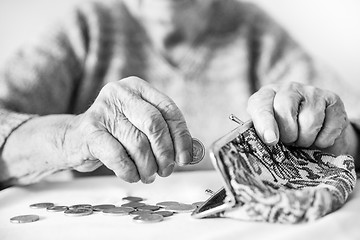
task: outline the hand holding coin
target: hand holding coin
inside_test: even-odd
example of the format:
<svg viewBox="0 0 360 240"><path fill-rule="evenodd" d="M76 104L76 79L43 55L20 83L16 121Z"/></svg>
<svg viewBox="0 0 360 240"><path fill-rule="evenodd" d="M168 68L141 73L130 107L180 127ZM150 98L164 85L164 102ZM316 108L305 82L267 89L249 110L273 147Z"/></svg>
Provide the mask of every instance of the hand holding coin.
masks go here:
<svg viewBox="0 0 360 240"><path fill-rule="evenodd" d="M105 85L89 109L83 113L71 118L64 128L66 132L65 141L63 145L65 154L69 158L74 169L83 172L93 171L103 164L121 178L128 182L136 182L140 180L145 183L150 183L154 181L156 175L167 177L173 172L175 165L189 165L192 161L192 139L181 111L169 97L154 88L144 80L136 77L129 77L116 82L111 82Z"/></svg>

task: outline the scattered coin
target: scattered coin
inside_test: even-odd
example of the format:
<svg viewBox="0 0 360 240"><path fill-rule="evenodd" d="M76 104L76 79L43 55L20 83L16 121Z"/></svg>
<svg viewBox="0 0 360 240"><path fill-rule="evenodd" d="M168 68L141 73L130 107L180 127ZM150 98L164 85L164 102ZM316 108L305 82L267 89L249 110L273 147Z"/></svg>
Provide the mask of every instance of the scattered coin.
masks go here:
<svg viewBox="0 0 360 240"><path fill-rule="evenodd" d="M195 138L192 139L193 147L193 161L189 163L192 164L196 164L198 163L204 158L205 154L205 148L202 142Z"/></svg>
<svg viewBox="0 0 360 240"><path fill-rule="evenodd" d="M151 214L155 212L148 210L139 210L141 211L138 210L136 211L131 212L128 214L133 215L138 215Z"/></svg>
<svg viewBox="0 0 360 240"><path fill-rule="evenodd" d="M140 197L129 196L127 197L122 198L122 200L128 201L131 202L139 202L144 200L144 199Z"/></svg>
<svg viewBox="0 0 360 240"><path fill-rule="evenodd" d="M191 212L195 210L196 208L195 206L187 204L178 204L180 205L168 206L164 209L166 210L174 212L182 213Z"/></svg>
<svg viewBox="0 0 360 240"><path fill-rule="evenodd" d="M113 204L101 204L97 205L85 204L77 204L69 206L54 205L54 203L47 202L35 203L30 205L30 207L38 209L45 208L50 212L64 212L64 215L69 216L84 216L89 215L96 211L101 212L106 215L122 216L123 215L134 215L134 221L146 223L163 221L164 217L169 217L177 213L182 213L194 211L199 206L203 204L203 202L196 202L192 204L185 204L174 201L165 201L156 203L156 205L149 205L139 201L143 201L145 199L138 197L129 196L121 199L129 202L118 207ZM38 221L40 217L36 215L20 215L10 219L10 222L15 223L24 223Z"/></svg>
<svg viewBox="0 0 360 240"><path fill-rule="evenodd" d="M112 204L102 204L100 205L96 205L92 206L93 211L102 211L108 209L114 208L116 206Z"/></svg>
<svg viewBox="0 0 360 240"><path fill-rule="evenodd" d="M174 213L170 211L157 211L152 213L157 214L158 214L164 217L168 217L173 215Z"/></svg>
<svg viewBox="0 0 360 240"><path fill-rule="evenodd" d="M88 208L72 208L74 209L69 209L64 212L65 215L68 216L84 216L89 215L93 213L93 210Z"/></svg>
<svg viewBox="0 0 360 240"><path fill-rule="evenodd" d="M136 209L137 212L146 213L152 213L153 211L154 210L146 209Z"/></svg>
<svg viewBox="0 0 360 240"><path fill-rule="evenodd" d="M139 207L147 205L145 203L135 202L128 202L130 203L123 204L120 206L127 207L137 208Z"/></svg>
<svg viewBox="0 0 360 240"><path fill-rule="evenodd" d="M146 210L155 211L160 209L160 208L159 206L151 205L143 205L145 206L140 206L136 208L139 210Z"/></svg>
<svg viewBox="0 0 360 240"><path fill-rule="evenodd" d="M69 206L69 209L86 208L92 209L92 205L88 204L77 204L75 205Z"/></svg>
<svg viewBox="0 0 360 240"><path fill-rule="evenodd" d="M28 223L38 221L40 219L38 215L19 215L21 216L17 216L10 218L10 222L13 223Z"/></svg>
<svg viewBox="0 0 360 240"><path fill-rule="evenodd" d="M41 202L43 203L38 203L32 204L31 203L30 208L41 209L45 208L52 207L56 204L48 202Z"/></svg>
<svg viewBox="0 0 360 240"><path fill-rule="evenodd" d="M139 215L133 218L134 221L142 223L151 223L163 221L164 217L162 215L156 214L142 214L144 215Z"/></svg>
<svg viewBox="0 0 360 240"><path fill-rule="evenodd" d="M162 202L156 203L157 206L164 207L170 206L179 205L179 202L173 201L166 201Z"/></svg>
<svg viewBox="0 0 360 240"><path fill-rule="evenodd" d="M136 210L134 208L126 207L114 207L112 208L104 209L102 212L107 215L112 215L116 216L127 215L132 212Z"/></svg>
<svg viewBox="0 0 360 240"><path fill-rule="evenodd" d="M69 209L68 208L67 206L51 206L53 207L49 207L48 206L47 211L52 212L63 212Z"/></svg>

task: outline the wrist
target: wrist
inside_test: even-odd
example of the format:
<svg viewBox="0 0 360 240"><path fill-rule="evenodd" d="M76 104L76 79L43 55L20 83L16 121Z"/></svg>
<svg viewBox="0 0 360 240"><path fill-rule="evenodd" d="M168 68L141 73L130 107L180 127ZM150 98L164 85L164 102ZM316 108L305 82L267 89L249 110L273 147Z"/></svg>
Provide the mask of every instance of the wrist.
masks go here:
<svg viewBox="0 0 360 240"><path fill-rule="evenodd" d="M2 180L13 179L13 182L19 184L26 184L37 181L44 177L53 173L68 169L70 168L69 163L63 157L59 144L61 141L60 134L63 123L72 116L66 115L50 115L48 116L38 117L31 119L12 132L4 145L1 157L3 162L6 173L2 174Z"/></svg>
<svg viewBox="0 0 360 240"><path fill-rule="evenodd" d="M81 129L81 121L82 115L67 115L66 119L61 122L61 126L58 129L57 133L56 149L67 168L73 169L77 167L82 164L85 157L82 150L83 148L83 135Z"/></svg>

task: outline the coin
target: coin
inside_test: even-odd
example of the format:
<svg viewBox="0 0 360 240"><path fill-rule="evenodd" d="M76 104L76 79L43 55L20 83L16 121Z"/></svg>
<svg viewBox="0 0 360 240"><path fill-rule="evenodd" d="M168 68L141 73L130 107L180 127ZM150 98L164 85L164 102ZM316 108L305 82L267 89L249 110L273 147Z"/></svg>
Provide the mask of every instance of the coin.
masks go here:
<svg viewBox="0 0 360 240"><path fill-rule="evenodd" d="M158 214L164 217L168 217L173 215L174 213L170 211L155 211L157 212L153 212L153 214Z"/></svg>
<svg viewBox="0 0 360 240"><path fill-rule="evenodd" d="M134 208L126 207L114 207L112 208L104 209L102 212L107 215L115 215L113 216L117 215L118 216L123 215L127 215L132 212L136 210Z"/></svg>
<svg viewBox="0 0 360 240"><path fill-rule="evenodd" d="M140 197L129 196L127 197L122 198L122 200L128 201L131 202L139 202L144 200L144 199Z"/></svg>
<svg viewBox="0 0 360 240"><path fill-rule="evenodd" d="M150 214L154 212L150 210L138 210L136 211L131 212L128 214L133 215L139 215Z"/></svg>
<svg viewBox="0 0 360 240"><path fill-rule="evenodd" d="M93 213L93 210L88 208L72 208L74 209L69 209L64 212L65 215L68 216L84 216L89 215Z"/></svg>
<svg viewBox="0 0 360 240"><path fill-rule="evenodd" d="M48 206L47 211L52 212L63 212L69 209L68 208L67 206L51 206L53 207L49 207Z"/></svg>
<svg viewBox="0 0 360 240"><path fill-rule="evenodd" d="M102 211L106 209L114 208L116 206L112 204L102 204L100 205L96 205L92 206L93 211Z"/></svg>
<svg viewBox="0 0 360 240"><path fill-rule="evenodd" d="M178 204L180 205L168 206L164 209L169 211L181 213L191 212L195 210L196 208L195 206L187 204L180 204L182 203Z"/></svg>
<svg viewBox="0 0 360 240"><path fill-rule="evenodd" d="M157 206L164 207L176 205L179 205L179 202L173 201L163 201L165 202L160 202L156 203Z"/></svg>
<svg viewBox="0 0 360 240"><path fill-rule="evenodd" d="M155 211L161 208L159 206L151 205L143 205L145 206L140 206L136 208L139 210L146 210Z"/></svg>
<svg viewBox="0 0 360 240"><path fill-rule="evenodd" d="M192 162L189 163L192 164L196 164L198 163L204 158L205 154L205 148L202 142L195 138L192 139L193 149L193 158Z"/></svg>
<svg viewBox="0 0 360 240"><path fill-rule="evenodd" d="M85 208L92 209L92 205L88 204L75 204L77 205L73 205L69 206L69 209Z"/></svg>
<svg viewBox="0 0 360 240"><path fill-rule="evenodd" d="M43 203L38 203L32 204L31 203L30 208L40 209L45 208L52 207L56 204L48 202L41 202Z"/></svg>
<svg viewBox="0 0 360 240"><path fill-rule="evenodd" d="M164 217L162 215L156 214L142 214L144 215L139 215L133 218L134 221L142 223L151 223L163 221Z"/></svg>
<svg viewBox="0 0 360 240"><path fill-rule="evenodd" d="M147 205L145 203L135 202L130 202L128 203L120 205L123 207L129 207L136 208Z"/></svg>
<svg viewBox="0 0 360 240"><path fill-rule="evenodd" d="M13 223L28 223L38 221L40 219L38 215L20 215L18 216L17 216L10 218L10 222Z"/></svg>

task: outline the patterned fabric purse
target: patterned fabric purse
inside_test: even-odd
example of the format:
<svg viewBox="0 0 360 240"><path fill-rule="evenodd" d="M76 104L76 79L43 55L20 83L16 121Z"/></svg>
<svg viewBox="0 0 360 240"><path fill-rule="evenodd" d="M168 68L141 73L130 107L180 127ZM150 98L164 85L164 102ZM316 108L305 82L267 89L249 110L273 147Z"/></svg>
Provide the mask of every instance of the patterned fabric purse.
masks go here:
<svg viewBox="0 0 360 240"><path fill-rule="evenodd" d="M286 146L280 143L272 147L266 146L258 137L250 121L234 130L230 133L214 143L211 149L211 155L213 162L225 183L224 189L220 190L192 214L195 218L212 217L227 217L241 220L260 221L275 223L294 223L312 221L336 210L342 206L354 188L356 180L354 161L351 156L334 156L320 151Z"/></svg>

